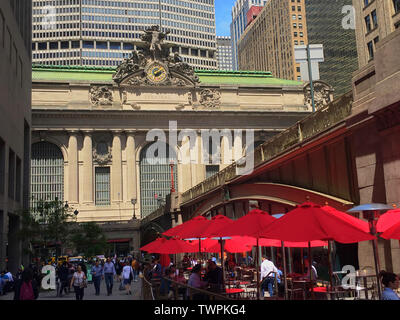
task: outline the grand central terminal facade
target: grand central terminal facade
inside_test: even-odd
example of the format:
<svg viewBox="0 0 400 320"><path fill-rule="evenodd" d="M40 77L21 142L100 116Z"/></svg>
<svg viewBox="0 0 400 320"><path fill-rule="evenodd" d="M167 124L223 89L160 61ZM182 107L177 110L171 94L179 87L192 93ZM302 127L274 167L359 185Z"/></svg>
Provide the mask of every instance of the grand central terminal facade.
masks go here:
<svg viewBox="0 0 400 320"><path fill-rule="evenodd" d="M195 71L162 43L163 34L155 28L143 36L142 49L137 50L117 68L75 67L34 65L32 72L32 120L31 205L40 200L52 200L56 197L68 202L69 206L79 211L78 222L96 222L103 225L110 243L115 243L116 251L137 252L141 244L140 235L140 221L148 216L161 205L173 188L178 193L185 192L225 167L245 154L245 130L254 132L254 145L262 143L307 116L312 111L307 85L302 82L274 78L269 72L219 71ZM188 128L197 134L192 142L188 136L169 149L163 162L153 161L150 151L156 140L151 133L154 129L163 130L168 143L171 137L171 123L176 124L177 134ZM222 135L220 141L221 158L219 163L204 163L201 158L204 141L201 134L204 129L232 132L232 139ZM325 100L331 101L333 91L325 85ZM198 153L187 147L191 142ZM243 135L233 134L239 129L243 130Z"/></svg>

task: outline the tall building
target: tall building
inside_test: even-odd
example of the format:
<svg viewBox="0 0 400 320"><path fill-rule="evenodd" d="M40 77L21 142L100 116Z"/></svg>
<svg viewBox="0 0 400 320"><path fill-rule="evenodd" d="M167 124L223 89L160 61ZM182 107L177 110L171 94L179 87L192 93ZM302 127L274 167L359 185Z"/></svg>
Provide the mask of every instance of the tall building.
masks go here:
<svg viewBox="0 0 400 320"><path fill-rule="evenodd" d="M359 65L359 69L353 73L353 112L357 117L358 122L364 125L357 127L351 119L349 121L352 125L351 129L356 138L352 142L357 146L355 166L358 178L357 182L360 189L359 203L385 203L399 206L400 194L400 165L398 147L399 143L400 99L400 0L385 0L365 1L353 0L356 19L356 35ZM399 242L394 240L384 240L380 237L378 241L378 251L381 269L398 273L399 259ZM363 241L359 246L360 266L373 266L372 251L372 247Z"/></svg>
<svg viewBox="0 0 400 320"><path fill-rule="evenodd" d="M229 37L223 37L217 36L217 52L218 70L232 70L233 68L232 49L232 45L231 38Z"/></svg>
<svg viewBox="0 0 400 320"><path fill-rule="evenodd" d="M0 2L0 102L0 173L0 266L1 270L8 267L11 272L16 272L23 256L21 241L18 236L21 220L19 213L24 209L28 209L29 203L30 161L31 103L31 57L30 53L31 41L31 1L24 1L9 0Z"/></svg>
<svg viewBox="0 0 400 320"><path fill-rule="evenodd" d="M351 80L353 72L357 69L357 53L354 27L346 25L348 13L344 14L352 4L352 0L342 0L330 1L329 6L327 6L325 1L317 0L305 0L308 38L310 44L323 44L324 50L324 62L319 64L320 79L328 83L334 88L336 98L352 90Z"/></svg>
<svg viewBox="0 0 400 320"><path fill-rule="evenodd" d="M296 2L291 2L294 0L270 0L266 4L255 20L246 28L240 39L238 47L239 69L244 70L269 71L276 77L286 79L297 80L301 80L300 65L295 62L294 51L294 45L300 45L307 44L307 23L305 11L305 0L296 0Z"/></svg>
<svg viewBox="0 0 400 320"><path fill-rule="evenodd" d="M230 27L231 29L232 48L233 56L233 64L234 70L238 70L238 44L241 36L245 29L248 24L247 17L248 12L252 6L264 6L268 0L236 0L235 4L232 8L232 22Z"/></svg>
<svg viewBox="0 0 400 320"><path fill-rule="evenodd" d="M159 0L130 0L123 1L75 0L49 1L33 0L33 41L32 46L34 63L55 65L116 66L136 48L135 43L140 40L141 31L151 26L160 24L160 10L162 17L161 22L163 31L170 30L165 42L170 43L170 51L179 53L185 62L198 69L217 69L216 57L215 20L214 0L191 0L179 1L161 0L161 11L159 5Z"/></svg>
<svg viewBox="0 0 400 320"><path fill-rule="evenodd" d="M386 37L400 27L400 0L380 0L376 1L368 0L362 1L352 1L356 12L356 29L357 47L359 68L363 67L373 60L376 52L378 42Z"/></svg>
<svg viewBox="0 0 400 320"><path fill-rule="evenodd" d="M325 1L317 0L270 0L254 21L245 31L241 38L239 45L240 70L251 70L270 71L277 77L300 80L300 65L294 62L294 45L322 44L324 49L324 62L319 64L320 79L333 87L335 91L335 96L339 96L351 90L351 83L352 73L357 69L357 59L355 35L354 29L345 25L346 16L343 12L346 6L350 7L352 0L343 0L333 1L327 6Z"/></svg>

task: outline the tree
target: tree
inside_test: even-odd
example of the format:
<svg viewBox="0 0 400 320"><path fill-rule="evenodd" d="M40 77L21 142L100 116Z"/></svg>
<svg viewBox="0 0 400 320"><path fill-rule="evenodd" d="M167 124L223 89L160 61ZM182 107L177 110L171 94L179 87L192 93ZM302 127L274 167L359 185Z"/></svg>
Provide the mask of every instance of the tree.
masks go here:
<svg viewBox="0 0 400 320"><path fill-rule="evenodd" d="M21 229L19 234L21 239L28 242L30 247L32 247L36 244L38 244L42 247L41 254L42 259L45 259L48 254L49 245L50 246L54 245L56 249L56 260L57 262L59 249L61 250L63 245L67 245L72 234L72 230L75 224L74 216L71 212L70 208L57 198L53 201L48 201L40 200L29 210L23 211L21 215Z"/></svg>
<svg viewBox="0 0 400 320"><path fill-rule="evenodd" d="M92 257L90 256L105 254L108 248L108 244L105 235L99 225L93 222L80 224L74 233L71 240L74 246L78 252L83 253L87 257Z"/></svg>

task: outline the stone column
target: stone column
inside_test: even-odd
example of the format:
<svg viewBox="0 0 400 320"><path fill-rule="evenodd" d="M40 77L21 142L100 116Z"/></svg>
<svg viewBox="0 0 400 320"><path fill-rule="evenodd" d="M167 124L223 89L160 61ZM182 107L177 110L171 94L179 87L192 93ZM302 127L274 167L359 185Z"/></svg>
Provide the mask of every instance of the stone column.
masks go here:
<svg viewBox="0 0 400 320"><path fill-rule="evenodd" d="M68 201L72 204L79 204L79 186L78 181L79 183L78 156L78 131L70 131L69 133L68 158L69 185L68 191L69 197Z"/></svg>
<svg viewBox="0 0 400 320"><path fill-rule="evenodd" d="M131 202L131 199L137 199L137 194L136 161L136 153L135 136L134 131L127 131L126 134L127 138L126 145L126 150L127 172L127 201Z"/></svg>
<svg viewBox="0 0 400 320"><path fill-rule="evenodd" d="M83 203L94 203L93 186L93 157L92 134L92 130L88 130L84 131L83 150L83 177L84 181L83 188Z"/></svg>
<svg viewBox="0 0 400 320"><path fill-rule="evenodd" d="M122 201L123 194L122 193L122 161L121 138L121 131L113 131L112 157L111 179L111 183L112 201L117 202Z"/></svg>

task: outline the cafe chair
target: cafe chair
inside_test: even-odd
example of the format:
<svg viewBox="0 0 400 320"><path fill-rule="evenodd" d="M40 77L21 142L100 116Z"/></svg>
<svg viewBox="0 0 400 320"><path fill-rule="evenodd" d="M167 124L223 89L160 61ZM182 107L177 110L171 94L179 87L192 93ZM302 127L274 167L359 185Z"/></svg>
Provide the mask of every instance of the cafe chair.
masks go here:
<svg viewBox="0 0 400 320"><path fill-rule="evenodd" d="M306 300L306 294L303 287L297 287L293 284L292 279L287 279L287 287L288 299L291 300L300 300L297 298L301 297L303 299L301 300Z"/></svg>

